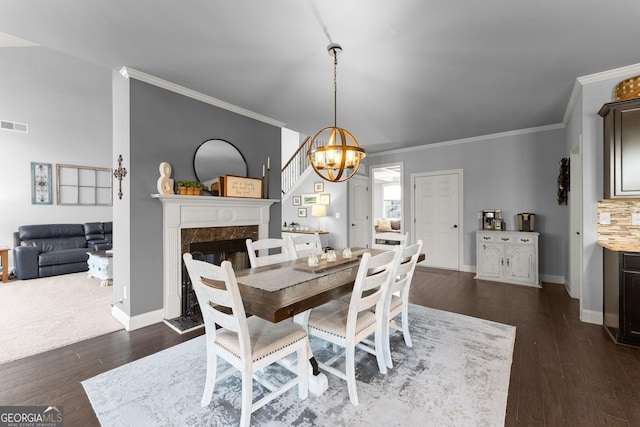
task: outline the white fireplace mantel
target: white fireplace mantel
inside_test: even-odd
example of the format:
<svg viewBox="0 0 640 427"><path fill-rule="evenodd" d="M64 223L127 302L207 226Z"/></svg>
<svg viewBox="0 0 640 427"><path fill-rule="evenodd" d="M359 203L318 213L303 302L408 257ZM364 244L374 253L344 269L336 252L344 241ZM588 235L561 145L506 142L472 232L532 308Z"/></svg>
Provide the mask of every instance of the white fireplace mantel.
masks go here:
<svg viewBox="0 0 640 427"><path fill-rule="evenodd" d="M182 275L181 246L181 229L188 228L222 227L235 226L258 225L259 239L267 238L269 233L270 205L280 201L275 199L257 199L208 196L192 196L152 194L151 197L160 200L163 206L163 290L164 318L170 319L180 316Z"/></svg>

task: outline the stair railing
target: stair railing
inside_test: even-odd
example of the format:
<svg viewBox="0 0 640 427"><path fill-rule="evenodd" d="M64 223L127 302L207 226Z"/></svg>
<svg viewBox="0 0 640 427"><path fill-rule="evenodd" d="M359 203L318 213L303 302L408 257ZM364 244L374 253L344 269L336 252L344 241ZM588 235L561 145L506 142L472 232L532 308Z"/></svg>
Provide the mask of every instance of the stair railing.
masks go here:
<svg viewBox="0 0 640 427"><path fill-rule="evenodd" d="M282 194L286 194L295 184L297 180L301 175L309 166L309 159L307 154L310 144L311 139L308 135L303 142L292 155L288 161L283 167L281 172L282 176L281 178Z"/></svg>

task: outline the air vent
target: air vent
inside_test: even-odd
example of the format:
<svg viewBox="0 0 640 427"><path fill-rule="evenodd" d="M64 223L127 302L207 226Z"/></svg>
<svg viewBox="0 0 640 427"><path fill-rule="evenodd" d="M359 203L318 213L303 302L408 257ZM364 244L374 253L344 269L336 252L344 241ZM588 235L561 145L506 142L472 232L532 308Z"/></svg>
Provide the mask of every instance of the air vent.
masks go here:
<svg viewBox="0 0 640 427"><path fill-rule="evenodd" d="M28 125L26 124L14 122L2 120L0 120L0 129L13 131L25 133L28 133L29 131Z"/></svg>

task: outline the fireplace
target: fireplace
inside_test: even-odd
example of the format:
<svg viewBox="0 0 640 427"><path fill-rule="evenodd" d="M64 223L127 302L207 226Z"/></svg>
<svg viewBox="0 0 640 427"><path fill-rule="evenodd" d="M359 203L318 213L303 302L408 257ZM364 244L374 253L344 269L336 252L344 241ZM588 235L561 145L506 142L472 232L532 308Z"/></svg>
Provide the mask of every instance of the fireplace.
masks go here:
<svg viewBox="0 0 640 427"><path fill-rule="evenodd" d="M183 270L182 253L191 251L191 243L201 244L225 240L264 239L269 236L269 207L277 200L265 199L253 199L205 196L154 195L152 197L161 200L163 208L163 287L164 319L173 319L181 316L183 302L182 291L183 277L188 275ZM184 246L183 236L189 241L188 246Z"/></svg>
<svg viewBox="0 0 640 427"><path fill-rule="evenodd" d="M254 240L258 239L258 226L235 226L181 229L181 254L191 253L194 259L211 263L219 266L225 260L231 262L234 271L249 268L250 264L246 246L246 238ZM202 325L202 317L192 283L183 261L182 266L181 304L180 317L168 319L166 323L180 332L187 331Z"/></svg>

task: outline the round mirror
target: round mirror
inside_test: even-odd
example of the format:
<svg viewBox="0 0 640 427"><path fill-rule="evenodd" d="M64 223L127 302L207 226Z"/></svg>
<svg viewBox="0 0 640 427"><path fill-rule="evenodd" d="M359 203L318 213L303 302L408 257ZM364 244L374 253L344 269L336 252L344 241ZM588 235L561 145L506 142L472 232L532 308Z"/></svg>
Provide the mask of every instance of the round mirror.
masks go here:
<svg viewBox="0 0 640 427"><path fill-rule="evenodd" d="M208 187L220 176L229 175L247 177L247 165L243 156L235 146L225 140L217 139L212 139L203 142L197 149L195 153L193 162L196 179L204 184Z"/></svg>

